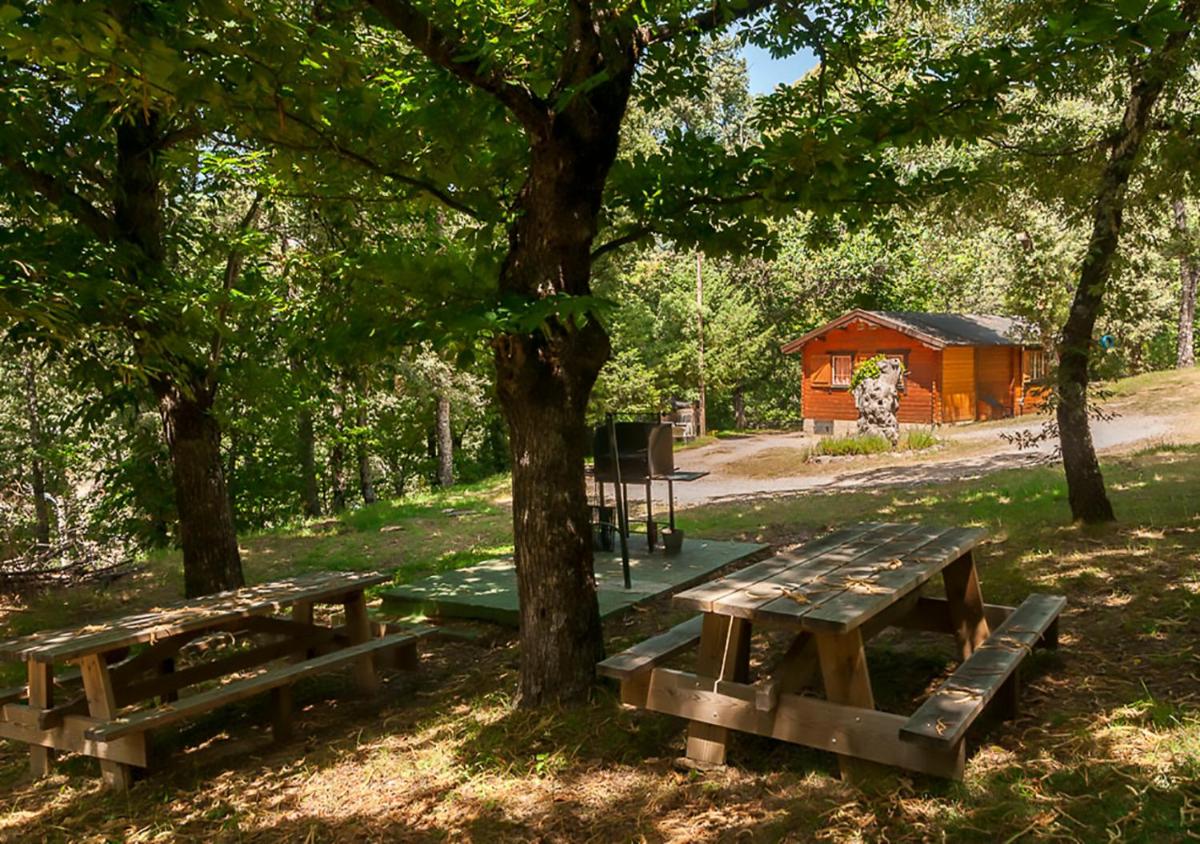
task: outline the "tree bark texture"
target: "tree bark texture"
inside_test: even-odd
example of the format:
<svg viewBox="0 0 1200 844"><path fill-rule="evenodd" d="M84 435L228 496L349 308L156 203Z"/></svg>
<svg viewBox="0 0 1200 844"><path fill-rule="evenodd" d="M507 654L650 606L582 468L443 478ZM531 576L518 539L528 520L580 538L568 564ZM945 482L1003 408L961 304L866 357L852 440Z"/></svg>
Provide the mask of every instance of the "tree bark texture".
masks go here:
<svg viewBox="0 0 1200 844"><path fill-rule="evenodd" d="M732 399L735 421L735 427L739 430L744 430L747 426L744 389L739 386L734 389Z"/></svg>
<svg viewBox="0 0 1200 844"><path fill-rule="evenodd" d="M448 395L442 393L437 397L436 408L436 435L438 466L437 475L438 485L444 489L454 485L454 443L451 422L451 403Z"/></svg>
<svg viewBox="0 0 1200 844"><path fill-rule="evenodd" d="M372 504L378 501L371 475L370 453L367 442L368 418L367 409L364 397L358 396L356 411L356 433L355 448L360 490L364 504Z"/></svg>
<svg viewBox="0 0 1200 844"><path fill-rule="evenodd" d="M1093 211L1093 227L1070 312L1061 334L1057 417L1072 517L1091 524L1113 520L1115 516L1106 492L1090 429L1087 397L1092 336L1108 284L1112 260L1118 247L1127 187L1138 158L1155 104L1168 80L1177 70L1179 55L1190 34L1190 29L1170 34L1162 49L1150 55L1133 81L1120 128L1112 136L1111 151L1097 187ZM1185 3L1185 13L1189 21L1195 21L1196 2Z"/></svg>
<svg viewBox="0 0 1200 844"><path fill-rule="evenodd" d="M159 383L156 387L160 413L172 463L172 475L179 518L180 543L183 551L185 591L189 598L244 586L244 582L230 499L224 476L220 450L220 427L212 413L213 393L202 385L192 385L186 394L171 384Z"/></svg>
<svg viewBox="0 0 1200 844"><path fill-rule="evenodd" d="M347 507L346 468L345 396L344 388L339 385L332 409L334 420L334 434L329 455L329 460L331 491L331 510L335 513L342 513Z"/></svg>
<svg viewBox="0 0 1200 844"><path fill-rule="evenodd" d="M551 318L542 332L501 335L494 341L498 396L509 428L512 458L514 538L520 605L521 674L520 701L523 706L585 698L595 678L595 664L603 655L603 640L594 578L590 514L585 485L586 406L594 383L611 350L608 336L596 319ZM547 116L546 124L530 128L532 153L529 173L518 198L518 215L509 232L509 250L501 272L500 291L531 299L552 294L589 295L591 252L606 177L617 152L620 123L627 103L633 64L630 58L627 72L618 73L564 110Z"/></svg>
<svg viewBox="0 0 1200 844"><path fill-rule="evenodd" d="M1177 369L1195 366L1194 333L1194 324L1197 289L1200 278L1200 262L1190 248L1186 246L1180 257L1180 270L1181 288L1177 344ZM1190 244L1189 229L1186 205L1182 199L1176 199L1173 203L1173 220L1177 233L1183 244Z"/></svg>
<svg viewBox="0 0 1200 844"><path fill-rule="evenodd" d="M23 360L26 412L30 452L30 480L34 502L35 520L35 542L42 547L48 547L50 543L50 511L49 502L46 497L46 479L44 459L45 445L38 392L35 363L32 353L27 352Z"/></svg>
<svg viewBox="0 0 1200 844"><path fill-rule="evenodd" d="M297 437L302 487L302 504L304 513L308 518L321 516L321 505L316 468L315 447L315 429L313 411L306 405L300 408L297 414Z"/></svg>

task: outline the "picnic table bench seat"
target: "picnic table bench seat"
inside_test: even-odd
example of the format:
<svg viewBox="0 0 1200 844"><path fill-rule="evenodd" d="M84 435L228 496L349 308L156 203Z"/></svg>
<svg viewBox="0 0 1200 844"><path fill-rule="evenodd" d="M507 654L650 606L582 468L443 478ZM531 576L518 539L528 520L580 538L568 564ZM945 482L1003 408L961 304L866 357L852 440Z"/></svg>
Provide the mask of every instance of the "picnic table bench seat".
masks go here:
<svg viewBox="0 0 1200 844"><path fill-rule="evenodd" d="M323 655L271 669L247 678L230 682L150 709L115 718L84 731L87 738L103 742L169 725L259 694L290 685L301 678L334 669L366 655L415 643L433 628L419 628L409 632L386 635L364 643L332 651Z"/></svg>
<svg viewBox="0 0 1200 844"><path fill-rule="evenodd" d="M619 680L622 703L636 704L644 695L649 683L651 671L664 661L697 645L702 636L703 615L696 615L655 636L637 643L597 664L597 672L602 676Z"/></svg>
<svg viewBox="0 0 1200 844"><path fill-rule="evenodd" d="M970 726L1010 679L1015 683L1021 661L1037 645L1057 647L1057 620L1066 603L1066 597L1034 593L1025 599L916 711L900 731L900 740L936 747L950 746L961 740ZM1017 690L1013 685L1013 701Z"/></svg>

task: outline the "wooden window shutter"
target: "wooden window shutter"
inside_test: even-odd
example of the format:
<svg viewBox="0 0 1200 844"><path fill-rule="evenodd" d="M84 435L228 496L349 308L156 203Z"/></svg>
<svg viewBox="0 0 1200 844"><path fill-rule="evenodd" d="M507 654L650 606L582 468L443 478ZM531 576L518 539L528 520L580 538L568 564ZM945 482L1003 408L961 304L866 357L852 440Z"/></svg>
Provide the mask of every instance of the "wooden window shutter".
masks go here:
<svg viewBox="0 0 1200 844"><path fill-rule="evenodd" d="M832 376L831 355L820 355L814 357L815 368L812 375L812 384L815 386L830 386Z"/></svg>

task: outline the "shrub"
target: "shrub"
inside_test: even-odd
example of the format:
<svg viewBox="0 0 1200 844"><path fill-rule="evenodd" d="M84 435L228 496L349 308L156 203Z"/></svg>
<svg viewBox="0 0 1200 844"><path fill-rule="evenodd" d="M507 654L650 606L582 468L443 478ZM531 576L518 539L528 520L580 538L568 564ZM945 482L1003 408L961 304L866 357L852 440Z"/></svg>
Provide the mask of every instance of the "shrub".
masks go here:
<svg viewBox="0 0 1200 844"><path fill-rule="evenodd" d="M853 369L850 381L850 387L852 391L864 380L880 376L880 370L879 365L889 357L880 353L870 358L859 362ZM904 362L898 358L894 358L900 367L901 374L905 372Z"/></svg>
<svg viewBox="0 0 1200 844"><path fill-rule="evenodd" d="M890 451L892 447L890 442L886 438L876 435L847 435L836 437L827 437L819 441L814 448L814 453L831 456L865 455Z"/></svg>
<svg viewBox="0 0 1200 844"><path fill-rule="evenodd" d="M927 429L910 429L905 431L900 440L899 448L903 450L921 450L931 448L937 445L938 441L931 430Z"/></svg>

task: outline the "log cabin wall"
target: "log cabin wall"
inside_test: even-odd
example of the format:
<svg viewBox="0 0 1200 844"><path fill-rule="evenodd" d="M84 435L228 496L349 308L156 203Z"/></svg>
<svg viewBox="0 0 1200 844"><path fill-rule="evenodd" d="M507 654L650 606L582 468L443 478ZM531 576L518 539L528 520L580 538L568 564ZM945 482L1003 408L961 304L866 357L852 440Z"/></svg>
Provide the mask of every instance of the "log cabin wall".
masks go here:
<svg viewBox="0 0 1200 844"><path fill-rule="evenodd" d="M804 418L819 420L857 420L857 411L848 387L835 384L833 356L850 355L852 365L879 353L904 358L906 369L905 386L901 396L898 418L902 424L934 424L937 405L936 383L941 371L940 353L915 339L892 329L861 323L857 323L833 329L807 342L803 347L802 410Z"/></svg>
<svg viewBox="0 0 1200 844"><path fill-rule="evenodd" d="M1004 418L1014 415L1014 399L1018 374L1014 366L1014 347L998 346L975 347L976 394L976 418L982 420Z"/></svg>

